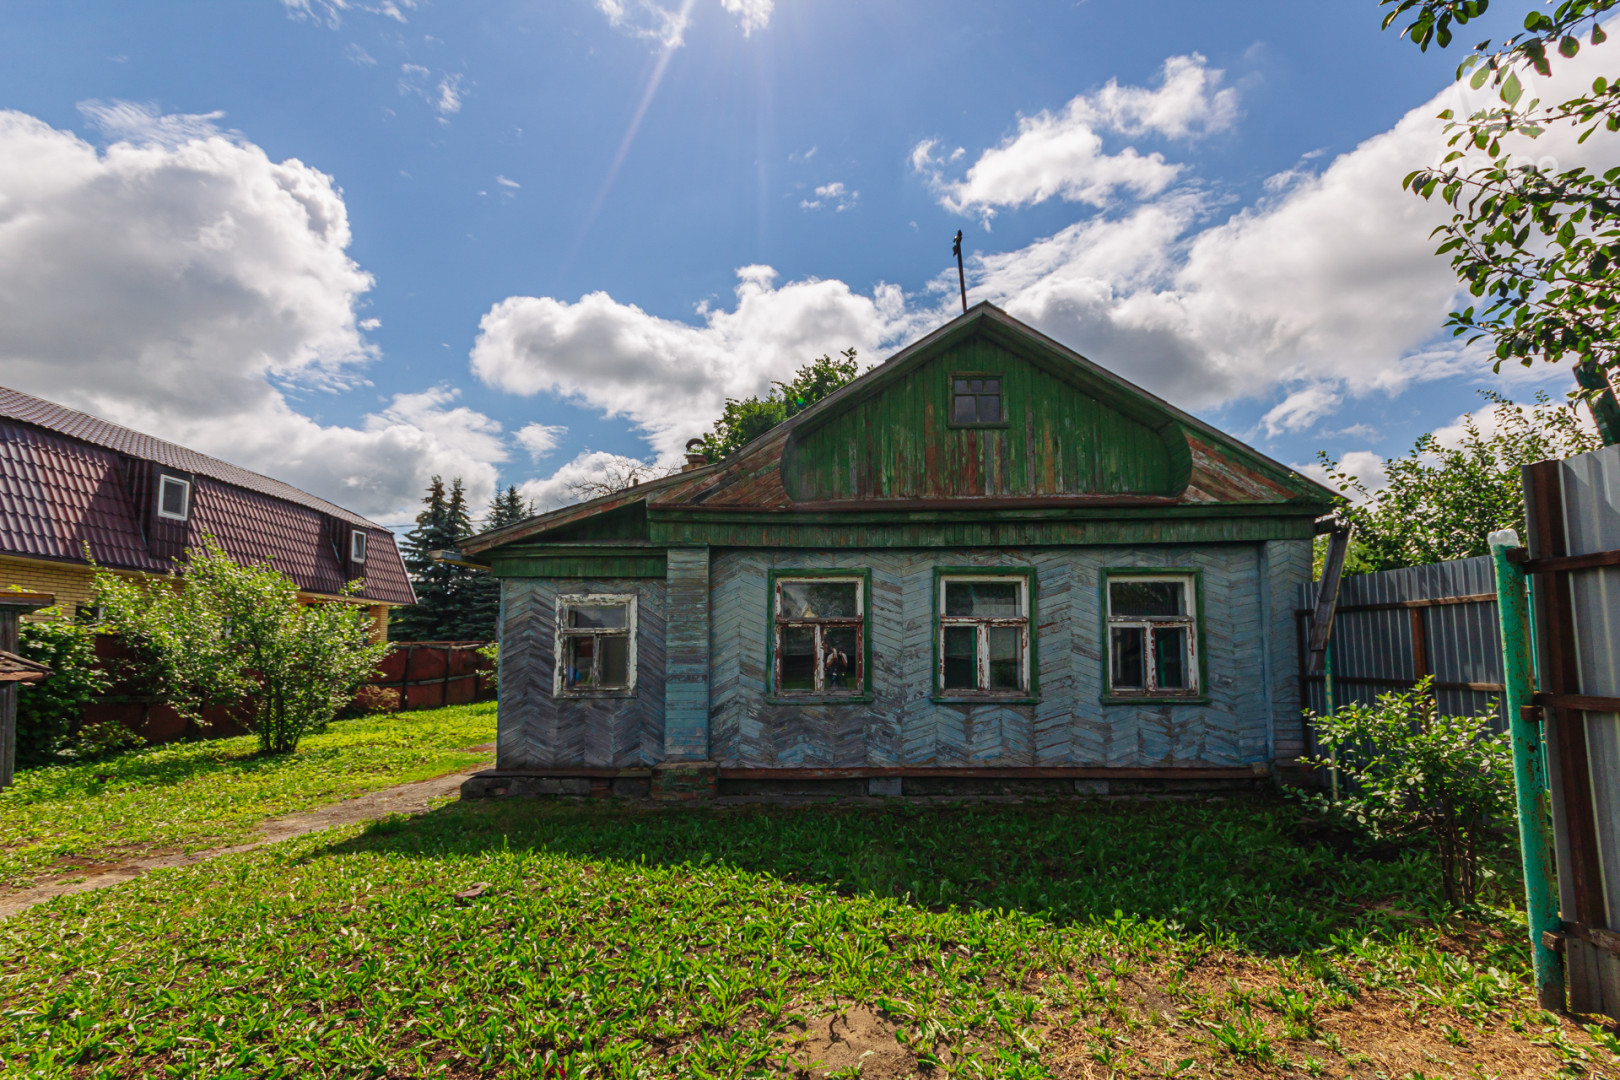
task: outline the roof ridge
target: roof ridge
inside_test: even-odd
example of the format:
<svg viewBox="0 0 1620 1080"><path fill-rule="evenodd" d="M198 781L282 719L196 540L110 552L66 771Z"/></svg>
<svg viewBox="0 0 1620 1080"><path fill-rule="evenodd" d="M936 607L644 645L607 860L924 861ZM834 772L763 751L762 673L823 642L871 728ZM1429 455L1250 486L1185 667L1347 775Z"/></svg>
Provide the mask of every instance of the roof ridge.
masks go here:
<svg viewBox="0 0 1620 1080"><path fill-rule="evenodd" d="M366 528L385 529L363 516L288 483L175 443L16 389L0 386L0 416L39 427L80 441L186 472L204 475L211 479L329 514Z"/></svg>

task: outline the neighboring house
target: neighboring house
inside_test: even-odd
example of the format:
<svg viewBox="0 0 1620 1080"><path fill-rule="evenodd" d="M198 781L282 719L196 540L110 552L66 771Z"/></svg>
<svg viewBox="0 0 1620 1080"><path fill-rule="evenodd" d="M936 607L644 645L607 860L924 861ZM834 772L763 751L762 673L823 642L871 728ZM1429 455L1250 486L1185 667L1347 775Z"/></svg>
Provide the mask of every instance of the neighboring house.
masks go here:
<svg viewBox="0 0 1620 1080"><path fill-rule="evenodd" d="M1038 781L1096 791L1115 781L1251 781L1304 752L1293 593L1311 574L1314 521L1330 509L1334 493L1149 394L983 303L726 459L473 538L462 547L502 579L498 768L467 791L572 791L652 775L654 792L812 782L889 794Z"/></svg>
<svg viewBox="0 0 1620 1080"><path fill-rule="evenodd" d="M391 532L358 515L277 480L18 391L0 388L0 589L14 587L53 595L66 612L91 602L92 561L105 569L135 575L163 575L174 569L174 559L212 535L232 558L243 563L267 562L292 579L307 598L335 597L350 579L364 582L355 602L367 605L385 635L387 608L415 601Z"/></svg>

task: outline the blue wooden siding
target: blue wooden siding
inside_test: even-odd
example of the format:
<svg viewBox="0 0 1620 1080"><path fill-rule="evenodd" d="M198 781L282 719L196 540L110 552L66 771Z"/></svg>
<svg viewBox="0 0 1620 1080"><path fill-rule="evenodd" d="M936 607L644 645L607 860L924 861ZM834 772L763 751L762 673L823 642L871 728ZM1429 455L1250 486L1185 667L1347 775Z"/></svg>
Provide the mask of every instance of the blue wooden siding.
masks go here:
<svg viewBox="0 0 1620 1080"><path fill-rule="evenodd" d="M1309 541L1274 541L1263 544L825 552L735 549L670 554L670 582L506 580L503 638L500 766L653 764L706 733L708 758L731 767L838 767L925 765L1147 766L1240 765L1296 756L1302 746L1291 608L1295 587L1310 574ZM1039 702L1032 705L966 705L933 703L933 569L940 566L1032 567L1036 570ZM766 696L767 580L769 569L870 569L872 573L873 697L869 703L773 705ZM1199 568L1203 582L1203 648L1208 658L1208 705L1104 705L1101 569L1134 566ZM554 597L561 592L635 590L642 596L637 699L588 703L551 700ZM678 646L693 677L702 651L708 679L688 678L689 709L663 699ZM707 724L693 729L698 690L707 700ZM690 595L702 575L707 577L707 611ZM612 729L609 739L590 735L593 725ZM687 640L706 623L707 643Z"/></svg>
<svg viewBox="0 0 1620 1080"><path fill-rule="evenodd" d="M667 554L668 639L666 652L665 699L665 759L675 761L703 761L709 759L710 645L710 582L709 549L670 549Z"/></svg>
<svg viewBox="0 0 1620 1080"><path fill-rule="evenodd" d="M666 584L656 579L586 580L540 578L503 578L501 605L497 767L519 769L559 765L602 767L644 767L659 762L664 756ZM554 698L556 597L593 593L633 594L637 596L637 680L634 697L591 700Z"/></svg>

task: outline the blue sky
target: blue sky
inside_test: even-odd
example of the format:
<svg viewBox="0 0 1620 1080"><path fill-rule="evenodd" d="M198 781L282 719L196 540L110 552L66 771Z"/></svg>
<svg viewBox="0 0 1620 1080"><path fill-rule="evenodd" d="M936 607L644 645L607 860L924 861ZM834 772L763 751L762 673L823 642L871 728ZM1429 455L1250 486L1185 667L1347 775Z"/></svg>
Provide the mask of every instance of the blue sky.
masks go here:
<svg viewBox="0 0 1620 1080"><path fill-rule="evenodd" d="M553 0L544 3L340 0L128 3L10 0L0 46L0 381L162 435L296 483L389 523L404 522L427 475L465 475L477 498L515 482L544 504L568 500L568 482L612 466L615 455L666 463L729 394L758 392L811 357L855 344L873 362L954 314L950 237L965 230L971 291L1288 463L1309 463L1320 448L1365 465L1477 406L1476 387L1564 391L1560 369L1498 376L1439 333L1453 287L1425 236L1437 217L1397 186L1439 143L1433 115L1458 57L1425 55L1380 29L1376 3L890 2L879 0Z"/></svg>

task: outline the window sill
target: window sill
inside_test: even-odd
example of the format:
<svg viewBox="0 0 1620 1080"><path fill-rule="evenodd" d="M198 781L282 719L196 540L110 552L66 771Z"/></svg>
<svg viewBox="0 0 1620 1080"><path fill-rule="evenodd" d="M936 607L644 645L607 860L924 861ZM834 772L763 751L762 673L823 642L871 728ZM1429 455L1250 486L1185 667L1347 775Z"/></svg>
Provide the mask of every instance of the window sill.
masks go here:
<svg viewBox="0 0 1620 1080"><path fill-rule="evenodd" d="M1204 705L1210 703L1211 699L1208 695L1171 695L1157 694L1153 695L1141 694L1104 694L1100 699L1103 705L1165 704Z"/></svg>
<svg viewBox="0 0 1620 1080"><path fill-rule="evenodd" d="M988 429L993 430L1010 429L1010 422L1003 421L992 423L979 423L947 422L947 429Z"/></svg>
<svg viewBox="0 0 1620 1080"><path fill-rule="evenodd" d="M767 693L765 697L766 704L777 705L829 705L852 704L871 704L875 697L868 692L859 694L786 695Z"/></svg>
<svg viewBox="0 0 1620 1080"><path fill-rule="evenodd" d="M1039 703L1039 697L1026 694L1008 695L984 694L946 694L936 693L929 699L936 704L980 704L1003 705L1034 705Z"/></svg>
<svg viewBox="0 0 1620 1080"><path fill-rule="evenodd" d="M637 696L634 690L605 690L593 692L566 692L554 695L555 700L562 701L588 701L621 699L632 699Z"/></svg>

